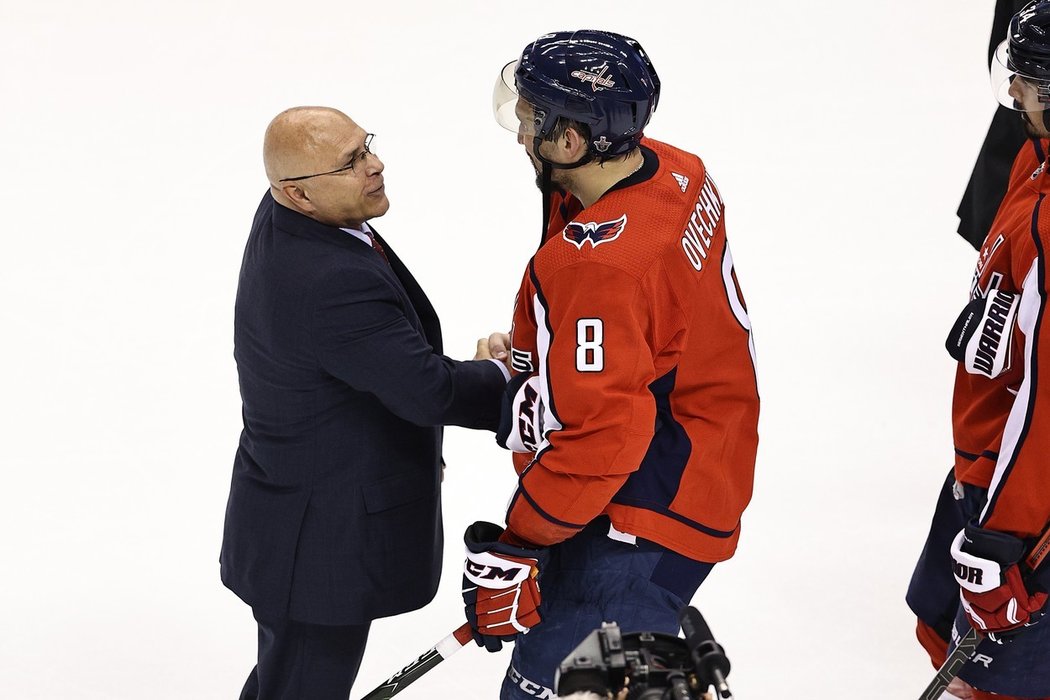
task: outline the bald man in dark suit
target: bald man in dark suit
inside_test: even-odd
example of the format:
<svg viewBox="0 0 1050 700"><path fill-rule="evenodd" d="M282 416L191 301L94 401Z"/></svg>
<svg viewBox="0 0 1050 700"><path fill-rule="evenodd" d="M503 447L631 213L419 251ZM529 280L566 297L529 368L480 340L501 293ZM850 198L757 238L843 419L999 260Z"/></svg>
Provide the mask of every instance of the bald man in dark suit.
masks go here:
<svg viewBox="0 0 1050 700"><path fill-rule="evenodd" d="M439 320L427 297L395 253L367 222L388 211L382 163L371 150L371 135L343 113L330 108L306 107L284 111L271 122L265 136L264 159L270 187L258 207L244 254L236 301L235 350L242 399L244 427L235 459L220 560L222 581L251 607L259 628L259 658L241 693L242 700L347 700L362 657L371 620L423 607L434 597L440 575L442 542L440 496L442 425L495 430L507 374L500 362L489 358L484 340L474 361L455 361L443 355Z"/></svg>

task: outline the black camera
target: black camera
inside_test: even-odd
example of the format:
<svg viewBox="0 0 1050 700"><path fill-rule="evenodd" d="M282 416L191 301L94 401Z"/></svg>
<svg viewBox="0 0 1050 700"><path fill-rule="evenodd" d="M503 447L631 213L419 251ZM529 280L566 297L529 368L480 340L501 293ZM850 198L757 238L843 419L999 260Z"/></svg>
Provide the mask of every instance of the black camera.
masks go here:
<svg viewBox="0 0 1050 700"><path fill-rule="evenodd" d="M627 686L629 700L700 700L710 687L714 689L714 697L723 700L733 697L725 680L731 667L721 645L717 643L699 611L692 607L685 607L679 617L686 638L661 633L645 632L622 634L616 623L605 623L586 638L560 665L556 678L556 687L559 697L582 691L592 692L604 697L611 692L614 696Z"/></svg>

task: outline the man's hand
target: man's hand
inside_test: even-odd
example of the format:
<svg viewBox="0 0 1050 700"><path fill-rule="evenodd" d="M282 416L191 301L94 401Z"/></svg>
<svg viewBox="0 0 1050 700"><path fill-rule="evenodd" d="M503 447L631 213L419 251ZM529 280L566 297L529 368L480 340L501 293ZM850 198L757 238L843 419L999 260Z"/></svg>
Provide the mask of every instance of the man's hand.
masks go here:
<svg viewBox="0 0 1050 700"><path fill-rule="evenodd" d="M500 332L495 332L484 338L478 340L475 360L486 359L494 359L502 362L509 367L509 356L510 338L509 334Z"/></svg>
<svg viewBox="0 0 1050 700"><path fill-rule="evenodd" d="M524 633L540 621L538 610L540 599L538 576L547 556L546 550L522 548L497 541L504 529L495 524L479 521L468 527L465 534L466 556L463 583L463 596L467 619L473 628L475 641L490 651L500 651L503 641L510 641L519 633Z"/></svg>
<svg viewBox="0 0 1050 700"><path fill-rule="evenodd" d="M973 687L964 681L956 677L949 684L946 689L949 694L962 700L973 700Z"/></svg>
<svg viewBox="0 0 1050 700"><path fill-rule="evenodd" d="M1022 571L1018 563L1024 554L1025 545L1022 540L1009 534L985 529L969 523L956 537L951 546L954 575L960 587L962 605L973 628L991 637L995 642L1002 643L1001 633L1015 630L1034 623L1041 616L1048 594L1024 577L1031 572Z"/></svg>

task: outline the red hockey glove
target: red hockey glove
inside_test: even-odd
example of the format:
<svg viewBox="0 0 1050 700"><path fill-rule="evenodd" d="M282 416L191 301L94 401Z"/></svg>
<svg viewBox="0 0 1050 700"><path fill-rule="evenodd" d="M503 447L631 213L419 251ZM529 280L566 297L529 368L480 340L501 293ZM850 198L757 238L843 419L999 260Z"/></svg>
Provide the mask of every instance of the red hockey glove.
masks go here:
<svg viewBox="0 0 1050 700"><path fill-rule="evenodd" d="M500 651L503 641L510 641L519 633L524 633L540 621L538 610L540 602L538 575L547 558L547 550L522 548L497 541L504 529L495 524L479 521L468 527L465 534L466 556L463 583L463 595L466 617L474 631L475 642L491 651Z"/></svg>
<svg viewBox="0 0 1050 700"><path fill-rule="evenodd" d="M1025 544L1021 539L1005 533L984 529L970 523L956 537L951 546L954 574L960 588L962 605L974 629L985 634L998 643L1002 643L1001 633L1017 630L1038 620L1047 601L1047 593L1038 588L1018 563L1024 554Z"/></svg>

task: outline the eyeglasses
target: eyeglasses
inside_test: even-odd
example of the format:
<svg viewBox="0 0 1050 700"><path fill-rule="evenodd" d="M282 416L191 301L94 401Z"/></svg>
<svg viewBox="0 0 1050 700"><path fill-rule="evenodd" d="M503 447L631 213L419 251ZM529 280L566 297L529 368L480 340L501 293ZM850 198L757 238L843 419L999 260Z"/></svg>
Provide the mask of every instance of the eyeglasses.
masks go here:
<svg viewBox="0 0 1050 700"><path fill-rule="evenodd" d="M285 182L298 181L316 177L344 172L348 170L355 171L355 164L364 161L367 155L374 154L370 147L374 136L372 133L368 133L365 138L362 151L351 156L350 162L346 165L337 169L325 172L302 176L279 179L279 182Z"/></svg>

